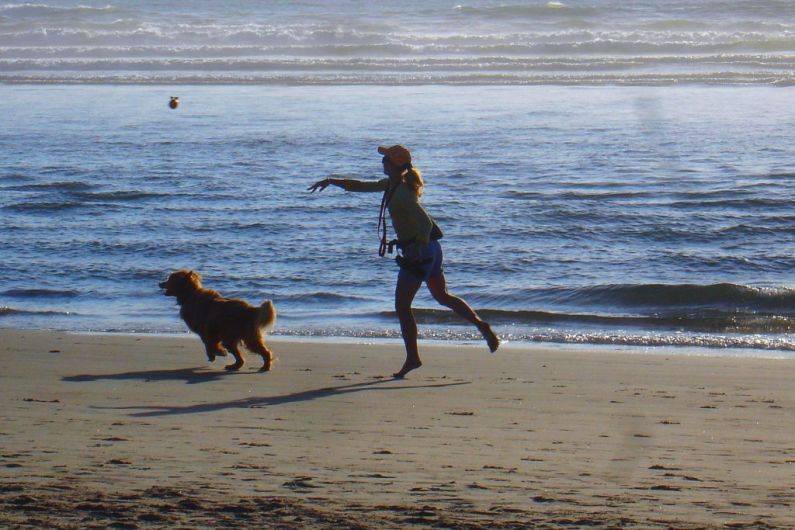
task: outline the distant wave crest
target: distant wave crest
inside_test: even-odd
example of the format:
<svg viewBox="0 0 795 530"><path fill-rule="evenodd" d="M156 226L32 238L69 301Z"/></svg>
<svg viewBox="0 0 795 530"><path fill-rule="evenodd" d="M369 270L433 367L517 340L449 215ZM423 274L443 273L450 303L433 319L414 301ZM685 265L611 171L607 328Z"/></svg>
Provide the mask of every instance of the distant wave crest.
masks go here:
<svg viewBox="0 0 795 530"><path fill-rule="evenodd" d="M24 3L22 4L10 4L0 5L0 16L4 16L17 18L40 17L69 14L86 14L109 13L118 9L110 5L96 7L80 5L76 6L54 6L46 4L30 3Z"/></svg>
<svg viewBox="0 0 795 530"><path fill-rule="evenodd" d="M521 18L546 17L558 17L562 15L571 16L576 16L590 15L598 12L595 8L580 6L574 6L558 1L549 1L545 3L532 5L514 4L503 4L492 6L476 6L456 5L454 9L458 12L471 17L482 18L487 18L499 20Z"/></svg>

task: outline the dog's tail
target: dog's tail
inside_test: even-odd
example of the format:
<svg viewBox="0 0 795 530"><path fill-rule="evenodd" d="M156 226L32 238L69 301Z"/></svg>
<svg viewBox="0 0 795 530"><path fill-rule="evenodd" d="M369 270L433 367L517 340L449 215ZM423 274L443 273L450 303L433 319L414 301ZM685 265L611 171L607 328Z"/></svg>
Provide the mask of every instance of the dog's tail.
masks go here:
<svg viewBox="0 0 795 530"><path fill-rule="evenodd" d="M259 327L269 330L274 327L277 313L274 304L269 300L265 300L259 307L257 322Z"/></svg>

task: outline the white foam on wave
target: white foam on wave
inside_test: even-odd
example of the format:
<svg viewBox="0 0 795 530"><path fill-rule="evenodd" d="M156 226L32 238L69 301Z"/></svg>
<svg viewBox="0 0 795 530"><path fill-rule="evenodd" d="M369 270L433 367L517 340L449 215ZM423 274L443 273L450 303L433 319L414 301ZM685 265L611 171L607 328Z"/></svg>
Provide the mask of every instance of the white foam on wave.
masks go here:
<svg viewBox="0 0 795 530"><path fill-rule="evenodd" d="M24 3L20 4L8 4L0 5L0 15L19 17L49 16L55 13L104 13L118 10L117 8L109 4L102 6L89 6L85 5L65 6L56 6L47 4L33 3Z"/></svg>
<svg viewBox="0 0 795 530"><path fill-rule="evenodd" d="M636 27L577 28L549 29L520 32L450 32L440 33L401 31L387 32L354 28L334 29L312 26L283 26L267 24L223 25L192 25L155 22L115 21L109 24L39 25L28 28L13 26L5 31L0 25L0 45L12 48L35 47L109 46L207 46L209 50L217 46L249 46L282 47L287 52L303 50L319 55L339 47L361 52L376 51L387 45L401 46L400 50L428 54L454 53L473 56L502 49L519 53L549 52L589 54L597 52L634 53L648 53L666 50L673 52L722 52L758 50L790 52L795 49L794 26L789 26L765 31L706 27L702 29L663 29Z"/></svg>
<svg viewBox="0 0 795 530"><path fill-rule="evenodd" d="M503 342L519 345L545 344L575 346L606 346L639 349L650 348L678 352L692 352L698 350L701 354L718 355L736 355L761 357L790 358L795 357L795 342L786 337L747 335L701 335L676 333L666 334L587 333L546 331L528 332L500 329L500 335ZM275 335L294 337L326 337L362 339L400 339L400 332L395 328L315 328L307 327L276 330ZM420 331L420 339L439 341L446 343L460 341L482 342L482 337L464 327L452 327L424 326Z"/></svg>

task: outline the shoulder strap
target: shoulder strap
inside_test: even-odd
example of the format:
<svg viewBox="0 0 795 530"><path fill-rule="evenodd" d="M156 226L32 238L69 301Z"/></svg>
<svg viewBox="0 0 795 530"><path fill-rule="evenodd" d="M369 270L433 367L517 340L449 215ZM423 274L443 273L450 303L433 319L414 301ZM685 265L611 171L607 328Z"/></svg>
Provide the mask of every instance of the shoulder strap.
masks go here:
<svg viewBox="0 0 795 530"><path fill-rule="evenodd" d="M383 195L380 208L377 231L381 233L381 237L379 249L379 256L381 257L385 256L387 249L387 238L386 231L387 233L386 222L386 212L389 202L397 187L389 187L389 184Z"/></svg>

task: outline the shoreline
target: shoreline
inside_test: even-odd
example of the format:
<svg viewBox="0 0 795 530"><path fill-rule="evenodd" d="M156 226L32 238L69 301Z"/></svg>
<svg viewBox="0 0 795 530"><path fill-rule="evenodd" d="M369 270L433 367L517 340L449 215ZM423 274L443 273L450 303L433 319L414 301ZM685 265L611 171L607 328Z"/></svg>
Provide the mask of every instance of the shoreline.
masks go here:
<svg viewBox="0 0 795 530"><path fill-rule="evenodd" d="M656 345L642 345L614 343L527 341L508 339L501 340L500 351L507 349L521 351L535 350L570 351L597 354L608 352L613 353L636 355L735 358L782 360L795 360L795 351L785 349L749 348L666 344ZM268 334L269 340L292 343L322 343L385 346L402 346L402 339L398 337L374 337L360 336L281 334L277 333ZM30 328L0 327L0 331L37 332L71 335L137 337L157 337L182 339L196 336L191 332L125 331L94 331ZM481 348L484 342L480 339L444 339L424 338L420 336L419 340L420 346L445 347Z"/></svg>
<svg viewBox="0 0 795 530"><path fill-rule="evenodd" d="M310 528L398 528L410 524L448 528L606 527L637 528L789 528L795 525L795 445L794 362L774 359L647 355L602 350L599 355L563 348L502 348L493 355L478 347L421 344L424 366L398 381L388 377L403 361L402 345L267 340L278 358L271 373L257 373L261 361L252 357L241 372L225 372L222 360L208 366L199 338L76 334L0 329L0 396L5 404L0 415L0 523L15 527L87 528L121 524L124 528L300 526Z"/></svg>

